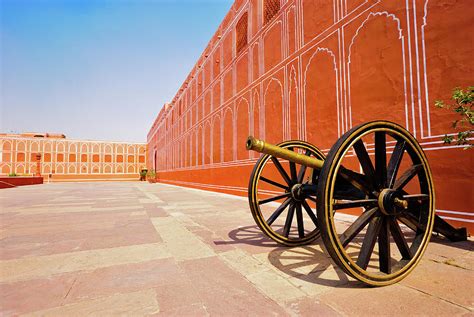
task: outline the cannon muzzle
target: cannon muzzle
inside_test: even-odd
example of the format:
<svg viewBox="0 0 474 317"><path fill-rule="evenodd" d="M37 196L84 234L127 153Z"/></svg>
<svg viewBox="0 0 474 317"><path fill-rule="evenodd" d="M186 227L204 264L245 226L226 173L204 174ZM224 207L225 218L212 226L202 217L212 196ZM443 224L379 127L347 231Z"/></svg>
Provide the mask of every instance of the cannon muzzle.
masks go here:
<svg viewBox="0 0 474 317"><path fill-rule="evenodd" d="M264 154L268 154L274 157L279 158L285 159L292 162L296 163L312 168L317 169L321 169L323 165L324 161L308 156L289 150L280 147L255 138L253 136L249 136L246 142L246 146L247 150L253 150Z"/></svg>

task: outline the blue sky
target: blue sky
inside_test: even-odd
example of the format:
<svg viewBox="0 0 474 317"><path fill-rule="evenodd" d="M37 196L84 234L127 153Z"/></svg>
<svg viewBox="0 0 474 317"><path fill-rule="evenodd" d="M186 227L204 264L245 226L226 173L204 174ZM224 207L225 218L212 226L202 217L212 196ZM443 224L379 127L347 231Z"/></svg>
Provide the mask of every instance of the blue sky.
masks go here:
<svg viewBox="0 0 474 317"><path fill-rule="evenodd" d="M232 4L232 0L174 0L100 0L95 1L79 0L0 0L0 56L1 60L0 121L0 132L59 132L72 139L115 140L144 142L149 128L164 103L170 101L198 58Z"/></svg>

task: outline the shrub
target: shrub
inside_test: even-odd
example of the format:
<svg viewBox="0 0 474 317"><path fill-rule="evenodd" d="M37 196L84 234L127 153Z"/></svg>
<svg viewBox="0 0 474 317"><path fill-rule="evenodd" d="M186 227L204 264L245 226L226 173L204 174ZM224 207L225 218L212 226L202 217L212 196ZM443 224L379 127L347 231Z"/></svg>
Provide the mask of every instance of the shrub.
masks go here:
<svg viewBox="0 0 474 317"><path fill-rule="evenodd" d="M440 108L449 109L459 114L461 118L452 122L453 129L458 130L457 134L451 135L446 134L442 139L445 144L450 144L454 141L458 145L465 145L464 149L468 149L474 146L470 143L470 138L474 131L473 129L474 123L473 109L474 93L474 86L470 86L465 90L458 88L454 88L451 99L454 103L449 104L439 100L435 101L435 107Z"/></svg>

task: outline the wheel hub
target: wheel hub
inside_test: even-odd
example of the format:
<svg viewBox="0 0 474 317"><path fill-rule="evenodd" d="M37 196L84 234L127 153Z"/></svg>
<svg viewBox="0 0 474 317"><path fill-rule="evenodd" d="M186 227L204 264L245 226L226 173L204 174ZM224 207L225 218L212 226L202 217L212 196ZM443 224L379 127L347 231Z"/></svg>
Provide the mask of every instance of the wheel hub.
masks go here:
<svg viewBox="0 0 474 317"><path fill-rule="evenodd" d="M382 190L379 195L378 200L378 204L380 209L383 214L388 215L396 215L400 213L404 210L408 208L408 203L405 199L404 201L402 192L387 188Z"/></svg>
<svg viewBox="0 0 474 317"><path fill-rule="evenodd" d="M301 190L302 184L296 184L292 186L291 191L292 198L297 201L302 201L303 199Z"/></svg>

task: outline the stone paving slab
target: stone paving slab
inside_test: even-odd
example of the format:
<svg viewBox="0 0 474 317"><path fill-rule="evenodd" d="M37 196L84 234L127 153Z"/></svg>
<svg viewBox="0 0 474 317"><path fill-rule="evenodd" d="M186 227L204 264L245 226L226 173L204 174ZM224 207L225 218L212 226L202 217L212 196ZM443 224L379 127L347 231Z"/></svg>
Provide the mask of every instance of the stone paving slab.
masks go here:
<svg viewBox="0 0 474 317"><path fill-rule="evenodd" d="M284 248L266 238L255 225L244 198L167 185L132 182L96 182L92 183L56 183L0 190L0 316L81 316L85 315L108 316L124 315L137 316L171 315L180 316L395 316L406 315L453 316L474 315L474 271L473 240L453 243L434 237L418 267L405 279L398 284L381 288L368 288L353 280L332 264L320 241L304 247Z"/></svg>

